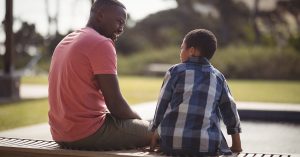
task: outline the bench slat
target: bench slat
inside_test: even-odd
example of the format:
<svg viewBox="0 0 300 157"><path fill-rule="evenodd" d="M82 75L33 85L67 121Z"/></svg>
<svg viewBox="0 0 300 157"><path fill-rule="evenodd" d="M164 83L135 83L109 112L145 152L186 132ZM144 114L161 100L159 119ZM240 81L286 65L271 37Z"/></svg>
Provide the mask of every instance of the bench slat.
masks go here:
<svg viewBox="0 0 300 157"><path fill-rule="evenodd" d="M141 149L124 150L104 151L98 151L76 150L62 148L54 141L34 140L30 139L26 139L10 138L0 137L0 156L3 157L54 157L52 156L59 157L119 157L167 157L160 153L147 152L149 151ZM246 153L239 154L235 154L231 156L238 157L291 157L291 155L273 154ZM224 155L220 157L225 157Z"/></svg>
<svg viewBox="0 0 300 157"><path fill-rule="evenodd" d="M114 157L118 156L127 157L157 157L162 156L156 153L151 153L144 151L131 150L113 151L89 151L77 150L57 149L39 149L29 148L31 149L26 148L22 148L18 147L16 150L16 147L6 147L0 146L0 151L2 156L2 154L6 157L21 157L19 156L26 157L51 157L55 156L58 157L108 157Z"/></svg>

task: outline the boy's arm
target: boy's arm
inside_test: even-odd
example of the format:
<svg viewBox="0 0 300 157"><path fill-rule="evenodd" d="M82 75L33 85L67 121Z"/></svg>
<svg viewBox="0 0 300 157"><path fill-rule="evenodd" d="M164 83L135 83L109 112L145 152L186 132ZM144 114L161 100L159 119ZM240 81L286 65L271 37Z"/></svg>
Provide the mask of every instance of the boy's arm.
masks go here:
<svg viewBox="0 0 300 157"><path fill-rule="evenodd" d="M227 84L225 80L224 83L222 92L219 107L222 117L227 129L227 133L231 135L231 134L240 133L241 131L240 124L240 120L236 106L235 102L231 94Z"/></svg>
<svg viewBox="0 0 300 157"><path fill-rule="evenodd" d="M220 106L219 106L222 117L227 129L227 133L231 135L232 137L232 151L241 151L241 143L239 133L241 133L240 120L236 106L236 105L228 87L226 80L224 82L220 103Z"/></svg>
<svg viewBox="0 0 300 157"><path fill-rule="evenodd" d="M155 151L155 148L159 139L159 136L157 131L156 129L152 136L150 144L150 151L153 152Z"/></svg>
<svg viewBox="0 0 300 157"><path fill-rule="evenodd" d="M157 105L155 114L153 120L150 125L149 127L149 131L150 129L153 133L156 130L164 116L165 113L171 98L172 94L171 80L171 76L169 71L168 70L165 76L163 84L161 88L160 94L159 96Z"/></svg>
<svg viewBox="0 0 300 157"><path fill-rule="evenodd" d="M231 135L232 140L232 144L231 151L235 153L243 152L242 151L241 145L240 134L238 133L234 134Z"/></svg>

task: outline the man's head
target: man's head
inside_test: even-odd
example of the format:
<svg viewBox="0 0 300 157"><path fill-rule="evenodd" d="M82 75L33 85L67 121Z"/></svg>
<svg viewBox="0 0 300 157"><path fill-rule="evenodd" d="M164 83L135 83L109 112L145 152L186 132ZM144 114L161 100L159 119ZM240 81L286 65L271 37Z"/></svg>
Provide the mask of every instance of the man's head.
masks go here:
<svg viewBox="0 0 300 157"><path fill-rule="evenodd" d="M215 52L217 47L217 40L214 34L211 32L207 30L203 29L197 29L190 31L185 37L183 41L182 47L184 46L185 49L189 51L191 55L198 54L195 56L199 56L206 57L208 60L211 59Z"/></svg>
<svg viewBox="0 0 300 157"><path fill-rule="evenodd" d="M90 13L90 17L87 26L91 27L97 31L99 33L104 36L108 38L110 38L114 41L116 41L117 37L122 33L127 19L127 15L125 6L117 0L96 0L92 6Z"/></svg>

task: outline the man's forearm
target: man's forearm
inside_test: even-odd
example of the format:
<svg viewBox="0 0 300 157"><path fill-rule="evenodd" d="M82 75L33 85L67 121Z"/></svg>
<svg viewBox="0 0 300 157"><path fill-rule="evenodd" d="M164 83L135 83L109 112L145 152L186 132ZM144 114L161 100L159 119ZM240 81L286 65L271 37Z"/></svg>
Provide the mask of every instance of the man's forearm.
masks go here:
<svg viewBox="0 0 300 157"><path fill-rule="evenodd" d="M109 108L110 112L116 117L123 119L141 119L141 118L136 112L132 110L125 100L124 99L117 102L113 102L111 103L118 104L117 106L113 107L115 105L107 105L109 106L113 106Z"/></svg>
<svg viewBox="0 0 300 157"><path fill-rule="evenodd" d="M116 75L108 74L100 74L95 76L99 87L104 97L106 105L108 109L111 113L113 115L116 117L123 119L141 119L139 115L130 108L126 101L123 97L120 90L117 77Z"/></svg>

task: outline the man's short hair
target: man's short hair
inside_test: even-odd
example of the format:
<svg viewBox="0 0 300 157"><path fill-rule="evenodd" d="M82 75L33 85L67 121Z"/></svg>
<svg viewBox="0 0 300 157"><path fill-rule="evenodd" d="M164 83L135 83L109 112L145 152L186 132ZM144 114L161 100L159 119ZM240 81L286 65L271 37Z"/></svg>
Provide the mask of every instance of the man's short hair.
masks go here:
<svg viewBox="0 0 300 157"><path fill-rule="evenodd" d="M211 59L213 56L216 50L217 46L217 40L215 36L211 31L204 29L196 29L191 31L185 36L185 40L186 48L190 48L193 47L197 49L201 52L202 56L206 57L207 59Z"/></svg>
<svg viewBox="0 0 300 157"><path fill-rule="evenodd" d="M93 4L91 8L91 12L94 12L98 10L99 8L109 6L118 6L123 8L126 9L126 8L122 3L117 0L96 0Z"/></svg>

